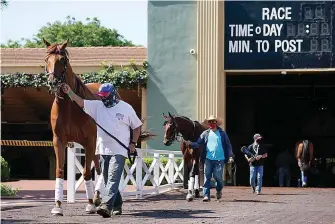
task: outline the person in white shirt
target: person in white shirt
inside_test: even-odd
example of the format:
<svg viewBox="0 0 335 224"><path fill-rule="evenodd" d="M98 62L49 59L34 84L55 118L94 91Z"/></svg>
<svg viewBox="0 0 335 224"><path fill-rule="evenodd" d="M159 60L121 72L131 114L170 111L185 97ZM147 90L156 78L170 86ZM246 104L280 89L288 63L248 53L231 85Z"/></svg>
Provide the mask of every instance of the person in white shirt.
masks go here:
<svg viewBox="0 0 335 224"><path fill-rule="evenodd" d="M138 117L131 105L117 98L117 94L115 89L112 84L106 83L101 85L97 94L101 97L102 101L96 100L85 100L75 94L68 85L64 84L62 88L63 92L69 95L70 98L74 101L101 126L108 132L115 137L125 145L128 146L131 153L135 152L135 146L140 135L142 122ZM97 137L97 150L96 154L100 154L100 161L104 183L105 190L102 192L102 202L97 211L98 214L104 217L111 217L112 212L118 214L122 214L122 199L118 189L125 162L128 155L128 151L116 141L108 135L100 128L98 126ZM133 135L132 139L130 139L130 132L132 128Z"/></svg>

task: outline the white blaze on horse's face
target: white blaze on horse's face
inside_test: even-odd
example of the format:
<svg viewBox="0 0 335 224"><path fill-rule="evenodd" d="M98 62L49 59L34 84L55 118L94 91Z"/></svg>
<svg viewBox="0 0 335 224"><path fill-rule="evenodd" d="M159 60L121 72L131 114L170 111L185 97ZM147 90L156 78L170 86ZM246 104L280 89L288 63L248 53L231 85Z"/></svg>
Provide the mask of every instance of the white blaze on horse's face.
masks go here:
<svg viewBox="0 0 335 224"><path fill-rule="evenodd" d="M175 136L171 136L174 134L172 128L173 125L170 122L166 121L164 127L164 139L163 141L164 145L169 146L172 144L173 140L170 140Z"/></svg>
<svg viewBox="0 0 335 224"><path fill-rule="evenodd" d="M58 84L61 77L65 71L64 64L66 59L63 56L55 54L50 54L52 55L49 55L46 61L46 73L48 76L48 83L50 87L52 90L56 90L57 88L57 84Z"/></svg>

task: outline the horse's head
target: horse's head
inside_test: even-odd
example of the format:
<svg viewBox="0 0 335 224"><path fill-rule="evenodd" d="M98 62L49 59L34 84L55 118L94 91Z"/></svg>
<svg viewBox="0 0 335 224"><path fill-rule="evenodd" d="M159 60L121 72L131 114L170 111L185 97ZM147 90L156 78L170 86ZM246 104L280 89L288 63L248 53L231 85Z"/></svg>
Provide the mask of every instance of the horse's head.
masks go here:
<svg viewBox="0 0 335 224"><path fill-rule="evenodd" d="M164 125L164 137L163 141L164 145L169 146L175 141L177 137L179 132L178 130L178 126L175 120L175 117L173 116L169 113L169 116L167 116L163 113L164 122L163 127Z"/></svg>
<svg viewBox="0 0 335 224"><path fill-rule="evenodd" d="M43 41L45 44L47 48L47 53L45 57L45 72L48 76L48 84L50 88L50 91L57 94L60 88L61 84L65 83L66 81L67 68L69 64L68 53L66 49L68 42L68 40L61 44L51 44L45 40L43 38Z"/></svg>

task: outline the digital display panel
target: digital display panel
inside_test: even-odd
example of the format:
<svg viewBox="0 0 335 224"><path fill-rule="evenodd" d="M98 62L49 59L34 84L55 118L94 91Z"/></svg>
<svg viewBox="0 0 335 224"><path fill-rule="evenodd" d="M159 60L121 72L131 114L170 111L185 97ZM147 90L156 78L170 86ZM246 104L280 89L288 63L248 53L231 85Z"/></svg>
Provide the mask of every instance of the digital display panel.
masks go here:
<svg viewBox="0 0 335 224"><path fill-rule="evenodd" d="M327 1L225 1L225 59L224 64L226 70L267 69L286 69L309 68L332 68L334 59L332 53L334 46L333 42L334 32L332 26L335 22L332 13L332 7L335 7L335 2Z"/></svg>

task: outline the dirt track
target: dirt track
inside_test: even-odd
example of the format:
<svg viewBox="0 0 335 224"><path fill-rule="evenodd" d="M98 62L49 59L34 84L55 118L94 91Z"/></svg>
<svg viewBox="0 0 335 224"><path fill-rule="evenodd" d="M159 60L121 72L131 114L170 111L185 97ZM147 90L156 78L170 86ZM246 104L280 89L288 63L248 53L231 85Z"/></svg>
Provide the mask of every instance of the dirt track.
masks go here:
<svg viewBox="0 0 335 224"><path fill-rule="evenodd" d="M64 203L64 217L54 217L49 214L53 204L52 200L42 201L37 200L31 201L20 200L2 201L1 212L2 210L2 223L110 223L184 223L232 223L236 224L255 223L312 223L335 224L335 189L291 188L264 188L262 194L258 196L251 193L249 188L243 187L226 187L223 192L224 197L220 201L216 201L213 197L211 202L205 203L198 199L193 202L185 202L185 191L175 191L158 196L139 200L127 200L124 204L124 215L105 220L96 214L92 215L87 215L84 211L86 204L82 202L71 204Z"/></svg>

